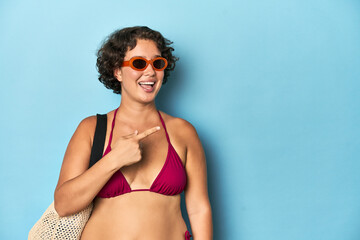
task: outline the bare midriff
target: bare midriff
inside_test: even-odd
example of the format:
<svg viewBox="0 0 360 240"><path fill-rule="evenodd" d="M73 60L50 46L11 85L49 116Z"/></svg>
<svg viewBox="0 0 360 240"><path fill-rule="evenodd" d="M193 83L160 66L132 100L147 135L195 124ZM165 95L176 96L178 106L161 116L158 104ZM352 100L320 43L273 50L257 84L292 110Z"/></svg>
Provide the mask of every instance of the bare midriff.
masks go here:
<svg viewBox="0 0 360 240"><path fill-rule="evenodd" d="M95 198L93 212L82 233L81 240L97 240L101 239L112 240L182 240L187 229L181 213L180 204L180 195L168 196L147 191L136 191L111 198Z"/></svg>

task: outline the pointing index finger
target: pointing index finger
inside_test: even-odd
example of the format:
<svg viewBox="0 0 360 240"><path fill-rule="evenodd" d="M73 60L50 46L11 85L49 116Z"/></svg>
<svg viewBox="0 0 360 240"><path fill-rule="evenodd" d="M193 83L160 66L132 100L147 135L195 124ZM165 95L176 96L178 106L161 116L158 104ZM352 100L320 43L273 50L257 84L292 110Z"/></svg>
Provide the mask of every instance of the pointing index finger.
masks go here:
<svg viewBox="0 0 360 240"><path fill-rule="evenodd" d="M144 131L144 132L140 133L134 137L136 138L134 139L140 140L154 133L155 132L156 132L161 129L159 128L161 127L157 126L155 127L154 127Z"/></svg>

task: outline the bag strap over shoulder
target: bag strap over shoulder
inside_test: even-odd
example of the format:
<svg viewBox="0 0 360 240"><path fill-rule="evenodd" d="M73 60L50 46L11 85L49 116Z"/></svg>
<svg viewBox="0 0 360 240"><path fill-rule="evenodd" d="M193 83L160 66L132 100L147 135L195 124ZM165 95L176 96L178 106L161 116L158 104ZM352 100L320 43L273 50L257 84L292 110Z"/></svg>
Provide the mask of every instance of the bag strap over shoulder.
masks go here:
<svg viewBox="0 0 360 240"><path fill-rule="evenodd" d="M107 115L105 114L97 114L97 120L95 132L94 137L93 144L90 157L89 168L93 166L96 162L102 158L103 150L105 142L106 133L107 127Z"/></svg>

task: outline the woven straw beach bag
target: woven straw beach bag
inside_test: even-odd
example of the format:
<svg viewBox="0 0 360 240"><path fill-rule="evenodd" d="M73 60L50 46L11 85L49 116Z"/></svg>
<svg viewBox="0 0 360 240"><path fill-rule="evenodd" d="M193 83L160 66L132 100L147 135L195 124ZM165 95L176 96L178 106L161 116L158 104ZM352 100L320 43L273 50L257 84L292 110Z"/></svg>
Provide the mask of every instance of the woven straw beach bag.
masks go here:
<svg viewBox="0 0 360 240"><path fill-rule="evenodd" d="M61 239L75 240L80 239L81 234L90 216L93 207L92 203L87 207L81 211L72 215L64 217L60 217L57 213L54 207L54 202L52 202L39 220L35 224L32 228L29 233L28 240L63 240Z"/></svg>

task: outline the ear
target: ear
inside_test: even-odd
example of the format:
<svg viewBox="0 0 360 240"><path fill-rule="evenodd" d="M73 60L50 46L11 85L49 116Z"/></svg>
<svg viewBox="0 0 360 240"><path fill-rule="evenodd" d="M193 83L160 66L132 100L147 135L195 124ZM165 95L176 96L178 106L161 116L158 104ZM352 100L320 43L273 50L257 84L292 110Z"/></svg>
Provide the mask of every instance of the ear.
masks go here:
<svg viewBox="0 0 360 240"><path fill-rule="evenodd" d="M122 82L122 79L121 70L118 68L114 70L114 77L120 82Z"/></svg>

